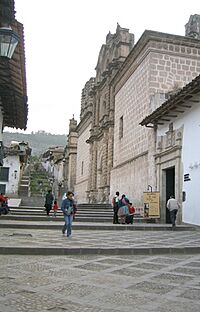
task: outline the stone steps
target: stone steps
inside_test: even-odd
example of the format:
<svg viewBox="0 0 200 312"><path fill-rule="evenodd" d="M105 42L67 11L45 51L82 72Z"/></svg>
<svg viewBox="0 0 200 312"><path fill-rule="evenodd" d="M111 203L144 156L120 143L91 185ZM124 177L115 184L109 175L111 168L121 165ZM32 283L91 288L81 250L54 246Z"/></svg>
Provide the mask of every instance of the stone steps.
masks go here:
<svg viewBox="0 0 200 312"><path fill-rule="evenodd" d="M23 197L19 207L11 207L11 214L7 215L5 218L13 220L16 218L16 220L33 221L37 220L38 221L45 221L47 217L44 207L44 198L40 196L40 197ZM108 222L112 223L113 219L113 211L111 205L107 204L80 204L77 211L76 215L76 219L81 222L96 222L94 223L103 222L101 223ZM153 219L151 220L145 219L139 216L134 216L134 223L142 222L147 223L153 223L157 222ZM63 218L62 213L59 207L57 218ZM53 211L52 209L49 216L53 216Z"/></svg>
<svg viewBox="0 0 200 312"><path fill-rule="evenodd" d="M73 230L84 230L99 231L103 230L108 231L168 231L172 232L172 228L170 224L154 224L134 223L133 225L129 224L123 224L115 225L117 224L98 222L100 223L90 222L80 222L76 219L73 223ZM15 218L12 220L8 220L6 216L0 216L0 228L26 229L55 230L61 231L63 223L63 218L55 218L47 217L40 221L38 220L27 222L23 222L28 220L18 219L17 221ZM176 226L176 231L199 231L200 228L190 225L183 225L185 224Z"/></svg>
<svg viewBox="0 0 200 312"><path fill-rule="evenodd" d="M32 196L33 197L28 197L24 196L26 197L22 197L21 203L19 207L11 207L11 214L5 216L7 220L12 220L17 219L15 220L33 221L37 220L38 221L45 221L47 217L44 207L44 198L40 196L36 197ZM112 222L113 217L113 213L111 205L105 204L80 204L77 211L76 216L76 220L83 222L96 222L96 223L100 222L104 223L105 222ZM63 215L60 207L57 213L57 220L63 220ZM52 209L49 216L53 216L53 211Z"/></svg>
<svg viewBox="0 0 200 312"><path fill-rule="evenodd" d="M35 208L35 209L25 209L12 208L12 215L44 215L45 213L44 209L39 209ZM90 211L81 211L77 212L76 216L87 216L87 217L91 216L95 217L94 216L98 217L99 216L107 216L111 218L112 218L112 213L110 212ZM59 215L63 216L63 214L61 210L59 209L57 212L58 217ZM51 210L50 214L53 214L53 211Z"/></svg>
<svg viewBox="0 0 200 312"><path fill-rule="evenodd" d="M1 217L5 218L3 219L9 220L28 221L33 222L31 221L36 221L40 222L41 221L51 220L53 219L55 221L63 221L63 216L59 216L55 217L53 215L47 216L44 213L44 216L32 215L17 215L9 214ZM90 217L84 216L76 216L76 221L79 222L84 222L90 223L92 222L97 223L112 222L110 218L111 217L107 217L103 216L104 217L98 216L100 217L94 216L88 216Z"/></svg>

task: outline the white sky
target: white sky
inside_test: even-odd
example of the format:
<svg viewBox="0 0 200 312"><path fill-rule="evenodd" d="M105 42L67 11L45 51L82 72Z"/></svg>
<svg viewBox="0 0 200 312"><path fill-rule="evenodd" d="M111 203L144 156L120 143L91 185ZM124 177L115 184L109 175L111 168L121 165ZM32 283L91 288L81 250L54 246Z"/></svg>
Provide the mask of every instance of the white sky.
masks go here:
<svg viewBox="0 0 200 312"><path fill-rule="evenodd" d="M185 25L188 21L191 14L200 14L200 0L170 0L166 1L158 0L73 0L15 0L16 19L23 24L25 35L26 73L29 111L27 129L25 133L41 130L55 134L67 134L69 121L73 114L79 122L82 89L89 78L95 76L95 68L101 46L105 41L108 32L115 33L118 21L121 27L128 28L135 36L136 43L145 29L180 35L185 35ZM10 127L3 130L14 131Z"/></svg>

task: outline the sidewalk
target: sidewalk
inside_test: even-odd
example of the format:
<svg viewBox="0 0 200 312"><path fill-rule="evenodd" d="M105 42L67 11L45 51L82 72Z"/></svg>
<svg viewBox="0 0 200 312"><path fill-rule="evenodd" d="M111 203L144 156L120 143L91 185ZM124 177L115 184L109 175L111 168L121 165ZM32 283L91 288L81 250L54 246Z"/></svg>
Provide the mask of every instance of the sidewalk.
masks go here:
<svg viewBox="0 0 200 312"><path fill-rule="evenodd" d="M200 253L200 230L187 230L187 225L184 231L180 230L178 225L176 231L172 231L170 227L166 232L166 225L163 226L163 230L156 230L157 225L155 225L155 230L148 230L148 224L145 230L134 230L134 227L130 225L128 230L124 229L120 224L117 231L115 226L110 225L110 230L97 230L79 229L80 224L74 224L73 229L73 237L70 239L62 236L61 229L64 222L56 222L56 228L48 229L36 229L32 221L29 225L29 228L12 228L12 224L19 227L20 222L12 222L9 227L3 229L3 220L0 221L0 233L1 237L0 244L0 254L8 254L53 255L86 254L122 254L127 255L136 254L171 254L178 253L182 254L193 253ZM31 223L34 227L31 230ZM43 227L47 224L43 222Z"/></svg>
<svg viewBox="0 0 200 312"><path fill-rule="evenodd" d="M66 311L89 312L200 312L200 233L199 229L183 226L177 227L177 231L171 231L169 226L167 230L165 225L156 227L143 226L143 230L135 229L134 225L126 231L126 227L108 224L110 230L91 230L92 224L85 224L90 229L78 229L82 224L74 223L71 240L62 236L61 229L64 222L45 222L39 225L47 228L36 229L36 222L9 221L0 219L0 233L1 237L0 244L0 311L5 312L27 311L40 312L62 312ZM94 224L100 228L101 224ZM29 226L26 230L23 225Z"/></svg>

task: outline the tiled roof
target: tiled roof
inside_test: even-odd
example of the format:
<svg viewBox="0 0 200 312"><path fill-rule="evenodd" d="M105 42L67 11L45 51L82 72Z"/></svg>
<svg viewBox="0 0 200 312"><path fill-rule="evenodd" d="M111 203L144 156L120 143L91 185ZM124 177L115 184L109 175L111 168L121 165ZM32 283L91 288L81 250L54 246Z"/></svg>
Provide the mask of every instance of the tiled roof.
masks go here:
<svg viewBox="0 0 200 312"><path fill-rule="evenodd" d="M26 82L25 61L24 40L23 25L14 19L14 2L13 0L9 2L0 1L0 25L7 18L7 14L4 13L9 11L8 19L11 13L11 25L10 25L14 32L18 34L20 38L20 42L18 44L11 60L0 58L0 96L1 104L3 112L4 120L4 126L13 127L22 129L26 129L28 112L27 95ZM6 10L4 10L4 6L6 6Z"/></svg>
<svg viewBox="0 0 200 312"><path fill-rule="evenodd" d="M153 127L155 125L163 124L166 122L170 122L172 119L177 117L189 109L195 104L200 102L200 75L199 75L177 93L171 97L153 112L142 120L140 123L140 125L149 127Z"/></svg>

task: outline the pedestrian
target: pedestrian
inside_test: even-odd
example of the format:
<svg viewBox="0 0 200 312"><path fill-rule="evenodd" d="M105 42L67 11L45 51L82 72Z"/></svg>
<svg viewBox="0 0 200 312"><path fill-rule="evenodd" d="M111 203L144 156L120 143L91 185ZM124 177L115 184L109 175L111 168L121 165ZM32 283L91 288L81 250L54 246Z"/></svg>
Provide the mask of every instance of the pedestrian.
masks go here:
<svg viewBox="0 0 200 312"><path fill-rule="evenodd" d="M129 200L124 193L119 201L118 217L120 218L120 222L121 224L125 224L126 222L126 216L129 215Z"/></svg>
<svg viewBox="0 0 200 312"><path fill-rule="evenodd" d="M128 214L125 219L125 223L130 224L128 223L133 224L133 219L135 211L135 209L131 202L129 202L128 208L129 212L129 216Z"/></svg>
<svg viewBox="0 0 200 312"><path fill-rule="evenodd" d="M175 229L176 225L176 217L179 207L180 209L180 204L175 198L172 194L167 202L167 207L170 213L170 218L172 225L172 229Z"/></svg>
<svg viewBox="0 0 200 312"><path fill-rule="evenodd" d="M53 206L54 213L54 217L58 216L57 215L57 211L59 207L58 206L57 200L55 200Z"/></svg>
<svg viewBox="0 0 200 312"><path fill-rule="evenodd" d="M74 199L74 192L73 194L73 221L75 221L76 217L75 217L77 210L77 204L75 200Z"/></svg>
<svg viewBox="0 0 200 312"><path fill-rule="evenodd" d="M51 190L48 190L48 194L47 192L45 199L45 204L44 206L46 210L47 216L49 216L49 213L52 208L52 206L54 198Z"/></svg>
<svg viewBox="0 0 200 312"><path fill-rule="evenodd" d="M65 192L62 197L62 200L66 199L67 197L66 193L67 194L66 192Z"/></svg>
<svg viewBox="0 0 200 312"><path fill-rule="evenodd" d="M113 214L113 224L119 224L118 217L119 201L119 193L118 190L112 200Z"/></svg>
<svg viewBox="0 0 200 312"><path fill-rule="evenodd" d="M9 213L10 211L9 207L8 206L8 197L4 195L6 194L2 193L0 195L0 216L1 214L5 214L5 215Z"/></svg>
<svg viewBox="0 0 200 312"><path fill-rule="evenodd" d="M67 197L62 201L61 208L62 211L64 216L64 220L65 222L63 227L62 230L64 236L67 229L67 237L69 237L70 238L72 234L72 224L74 212L75 206L73 196L74 196L73 192L69 191L68 191L66 195Z"/></svg>

